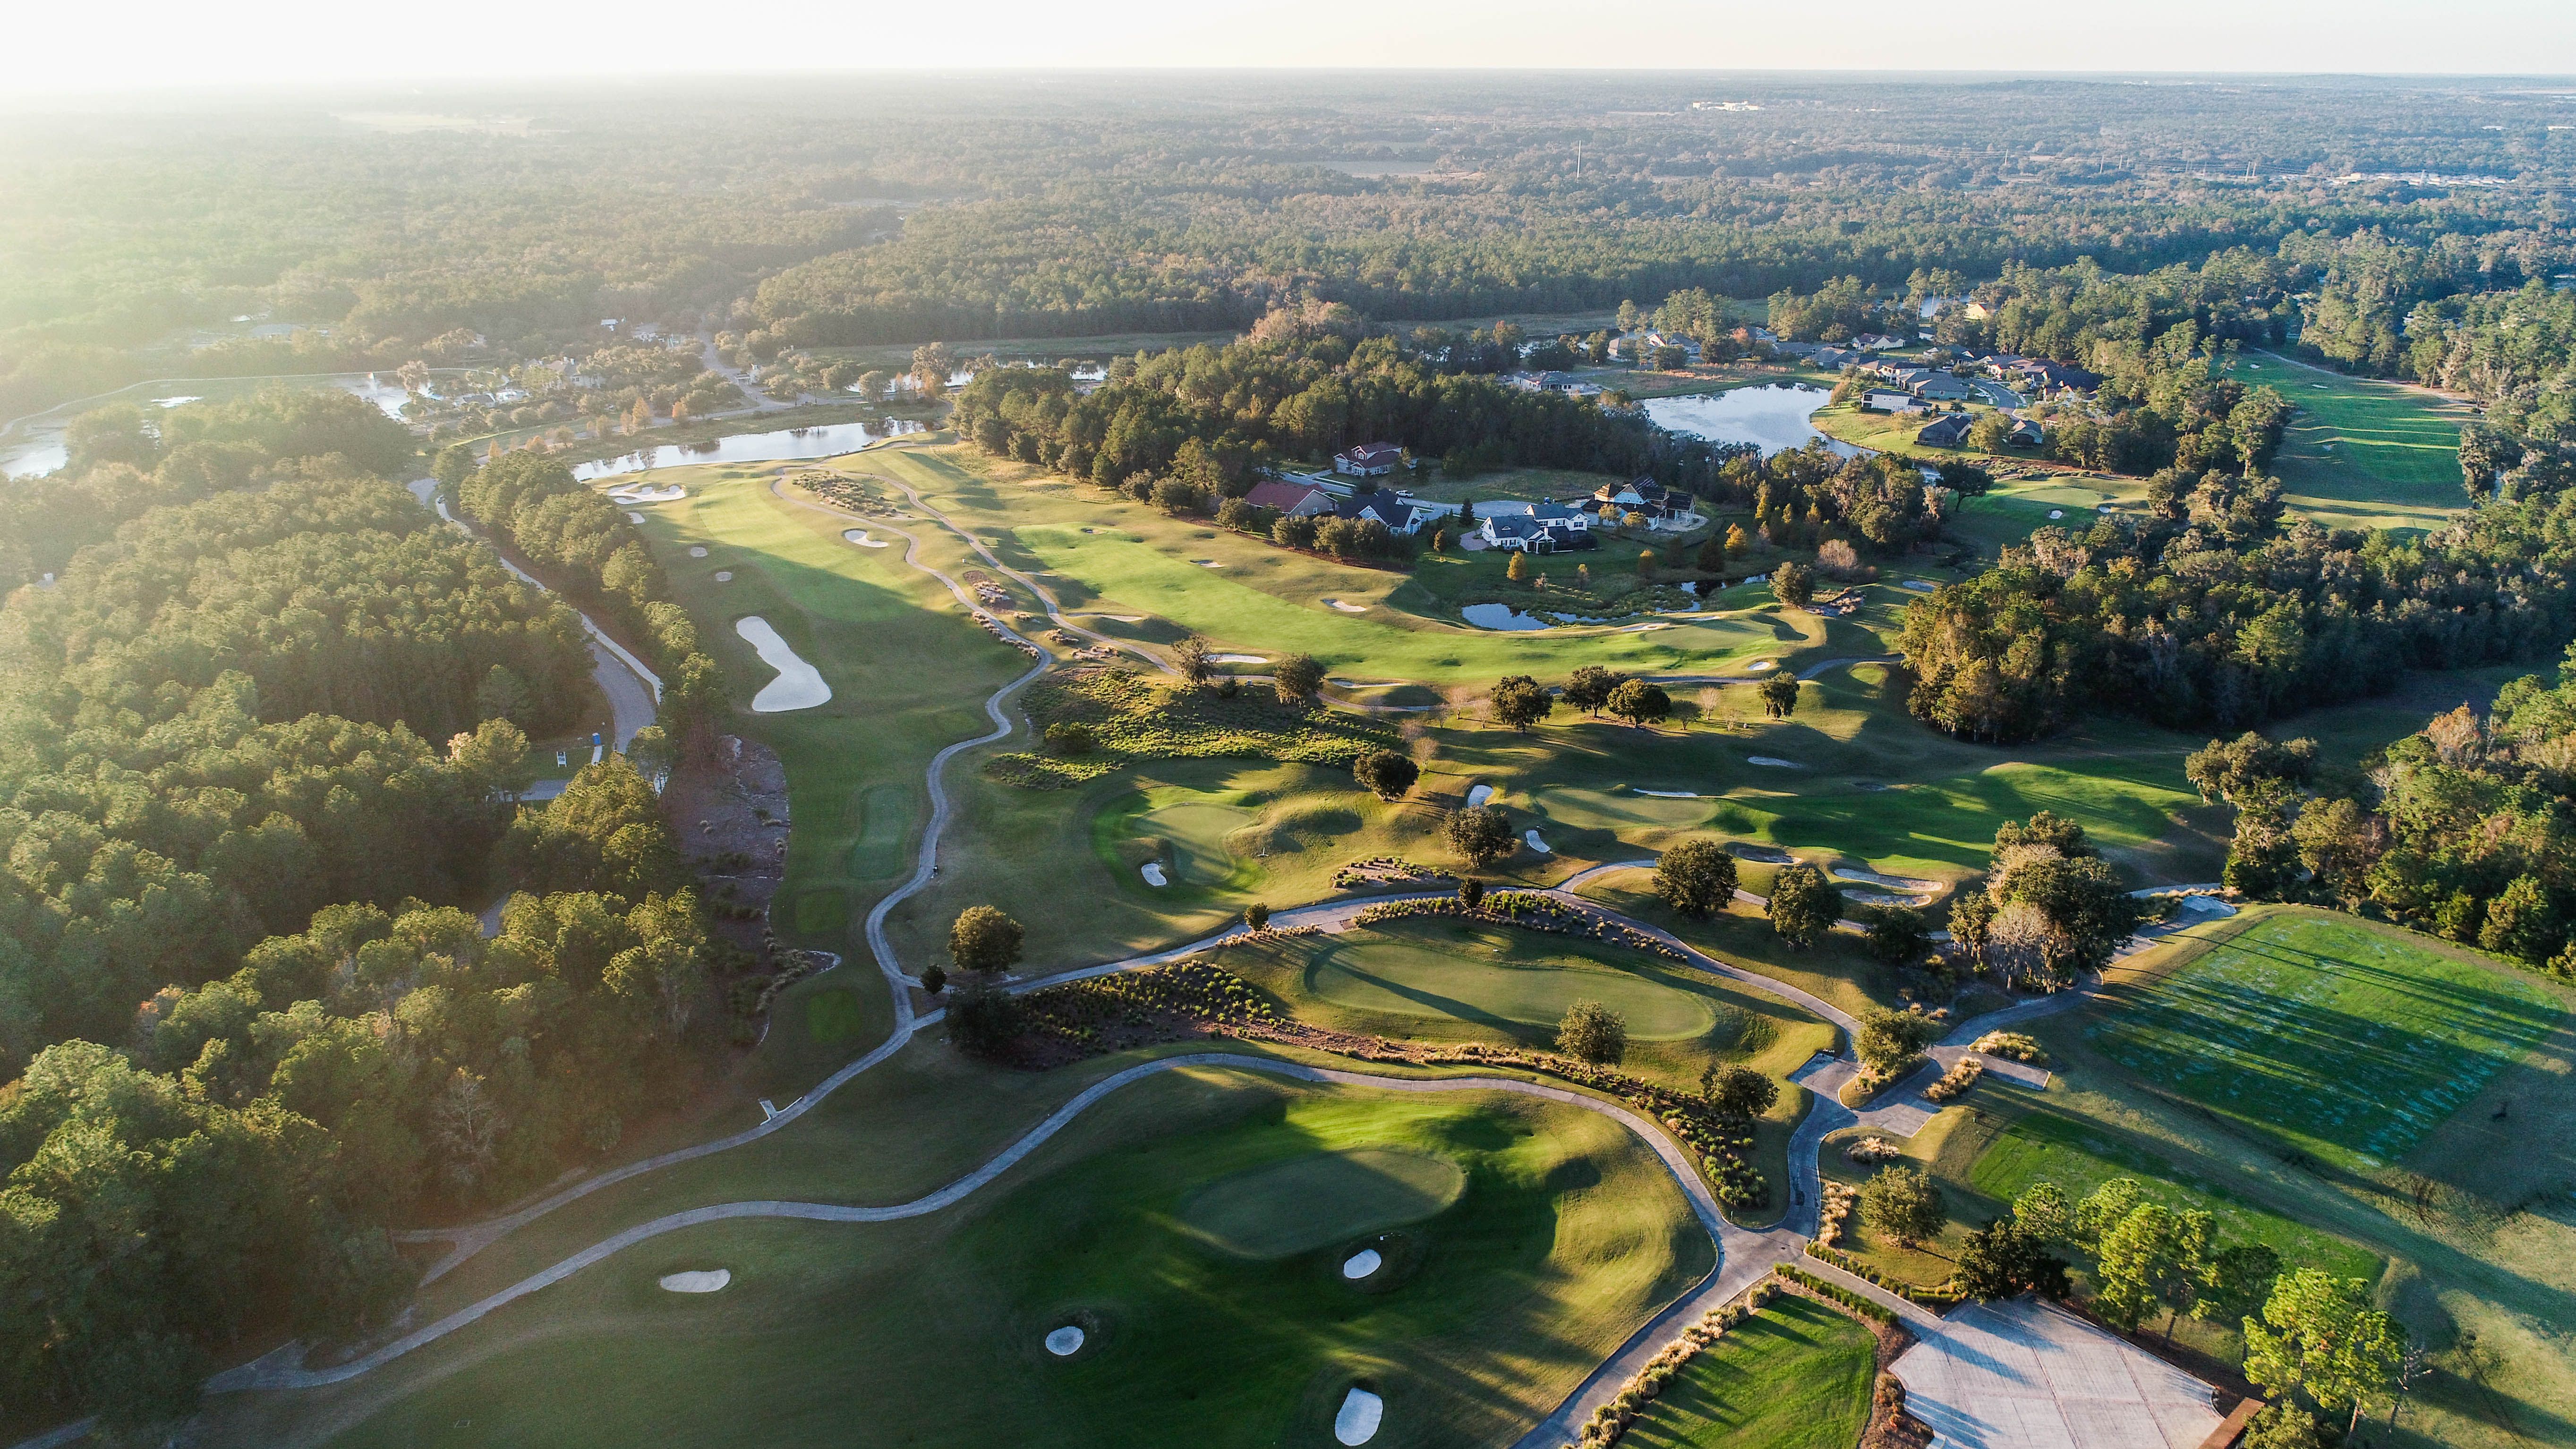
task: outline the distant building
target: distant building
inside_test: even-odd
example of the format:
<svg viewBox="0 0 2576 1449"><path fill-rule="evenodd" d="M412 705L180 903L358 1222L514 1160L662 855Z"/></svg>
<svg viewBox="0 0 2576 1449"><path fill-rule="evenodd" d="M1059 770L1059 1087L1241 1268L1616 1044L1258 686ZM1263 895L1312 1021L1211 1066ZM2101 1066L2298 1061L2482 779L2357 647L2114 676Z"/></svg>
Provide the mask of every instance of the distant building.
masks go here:
<svg viewBox="0 0 2576 1449"><path fill-rule="evenodd" d="M1487 516L1479 518L1478 531L1489 547L1515 552L1546 553L1592 549L1598 546L1587 526L1543 521L1527 516Z"/></svg>
<svg viewBox="0 0 2576 1449"><path fill-rule="evenodd" d="M1887 351L1906 346L1906 341L1901 338L1884 334L1864 334L1853 338L1853 347L1863 351Z"/></svg>
<svg viewBox="0 0 2576 1449"><path fill-rule="evenodd" d="M1589 532L1593 516L1585 510L1556 502L1531 502L1504 500L1477 504L1479 518L1524 518L1549 527Z"/></svg>
<svg viewBox="0 0 2576 1449"><path fill-rule="evenodd" d="M2045 443L2044 429L2036 421L2016 418L2006 437L2007 446L2037 448Z"/></svg>
<svg viewBox="0 0 2576 1449"><path fill-rule="evenodd" d="M1874 390L1865 394L1863 406L1871 410L1892 413L1910 413L1924 411L1924 405L1921 400L1909 393L1896 391Z"/></svg>
<svg viewBox="0 0 2576 1449"><path fill-rule="evenodd" d="M1407 495L1388 490L1375 490L1367 492L1355 492L1331 510L1339 516L1357 521L1376 520L1398 535L1411 535L1417 532L1428 518L1435 516L1432 510L1420 507Z"/></svg>
<svg viewBox="0 0 2576 1449"><path fill-rule="evenodd" d="M1973 391L1965 382L1946 372L1929 372L1913 383L1910 389L1915 395L1928 401L1947 401L1968 399Z"/></svg>
<svg viewBox="0 0 2576 1449"><path fill-rule="evenodd" d="M1392 472L1402 461L1402 449L1392 444L1379 442L1360 445L1336 454L1334 458L1335 471L1349 476L1370 477L1384 476Z"/></svg>
<svg viewBox="0 0 2576 1449"><path fill-rule="evenodd" d="M1972 421L1969 414L1960 413L1944 415L1918 432L1916 439L1918 445L1947 448L1958 447L1964 442Z"/></svg>
<svg viewBox="0 0 2576 1449"><path fill-rule="evenodd" d="M1597 503L1613 505L1624 512L1632 511L1641 514L1651 525L1689 516L1695 499L1690 493L1667 488L1650 477L1641 476L1625 484L1605 484L1596 489L1593 497Z"/></svg>
<svg viewBox="0 0 2576 1449"><path fill-rule="evenodd" d="M1266 479L1256 484L1244 497L1255 506L1276 511L1289 517L1308 517L1335 511L1335 500L1320 488L1308 484L1278 479Z"/></svg>
<svg viewBox="0 0 2576 1449"><path fill-rule="evenodd" d="M2017 362L2008 370L2008 379L2025 391L2039 395L2058 393L2091 393L2101 380L2100 376L2087 370L2049 361L2024 359Z"/></svg>

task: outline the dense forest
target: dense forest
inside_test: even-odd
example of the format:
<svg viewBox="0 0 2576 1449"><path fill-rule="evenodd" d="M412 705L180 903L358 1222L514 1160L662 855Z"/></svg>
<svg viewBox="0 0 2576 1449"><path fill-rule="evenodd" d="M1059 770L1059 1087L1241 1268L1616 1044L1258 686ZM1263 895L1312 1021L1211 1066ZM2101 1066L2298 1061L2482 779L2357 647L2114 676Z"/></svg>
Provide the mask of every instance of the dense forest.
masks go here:
<svg viewBox="0 0 2576 1449"><path fill-rule="evenodd" d="M7 493L18 575L41 564L52 583L17 586L0 609L0 1057L0 1394L14 1405L97 1408L120 1422L179 1407L240 1334L283 1326L326 1341L377 1323L412 1280L384 1231L423 1211L503 1200L618 1142L630 1119L685 1085L708 1025L709 971L724 963L649 785L620 757L588 767L547 807L514 805L533 730L561 729L587 712L589 661L575 615L438 520L384 474L409 463L410 435L359 399L319 392L177 408L146 428L115 414L81 430L66 473ZM493 937L464 909L515 890Z"/></svg>

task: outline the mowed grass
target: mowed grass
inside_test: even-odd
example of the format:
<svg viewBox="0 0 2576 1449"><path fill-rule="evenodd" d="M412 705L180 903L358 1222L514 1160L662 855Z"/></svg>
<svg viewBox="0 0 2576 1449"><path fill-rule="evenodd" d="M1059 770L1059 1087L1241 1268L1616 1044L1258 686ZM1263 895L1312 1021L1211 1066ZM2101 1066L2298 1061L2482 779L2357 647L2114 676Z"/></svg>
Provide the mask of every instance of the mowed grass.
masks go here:
<svg viewBox="0 0 2576 1449"><path fill-rule="evenodd" d="M1850 1449L1867 1423L1876 1345L1871 1332L1847 1316L1804 1297L1784 1294L1694 1357L1627 1430L1621 1441L1645 1449Z"/></svg>
<svg viewBox="0 0 2576 1449"><path fill-rule="evenodd" d="M1431 1447L1507 1443L1558 1402L1611 1348L1712 1266L1714 1250L1659 1161L1621 1128L1591 1112L1489 1092L1417 1096L1194 1072L1133 1087L1097 1107L1021 1174L948 1214L892 1224L741 1222L692 1228L632 1249L374 1376L331 1391L230 1405L235 1426L302 1413L351 1426L323 1441L340 1446L844 1445L1249 1446L1326 1443L1346 1389L1363 1381L1387 1403L1379 1444ZM1393 1234L1334 1200L1342 1161L1440 1163L1432 1192ZM1223 1203L1223 1232L1260 1248L1241 1252L1203 1227L1209 1197L1255 1174L1279 1190ZM719 1265L735 1275L722 1293L685 1297L656 1289L659 1274ZM1340 1277L1339 1262L1360 1245L1381 1246L1389 1266L1359 1284ZM1056 1359L1040 1341L1068 1322L1086 1329L1081 1353ZM575 1383L615 1384L615 1393L565 1393Z"/></svg>
<svg viewBox="0 0 2576 1449"><path fill-rule="evenodd" d="M1238 1172L1202 1187L1181 1205L1180 1222L1221 1248L1249 1257L1276 1259L1421 1221L1451 1206L1466 1189L1466 1171L1451 1157L1391 1148L1363 1148L1310 1153Z"/></svg>
<svg viewBox="0 0 2576 1449"><path fill-rule="evenodd" d="M2293 511L2311 514L2331 526L2431 528L2465 504L2457 458L2460 426L2472 414L2421 389L2337 374L2267 353L2248 353L2236 359L2234 377L2249 384L2275 386L2297 409L2274 464Z"/></svg>
<svg viewBox="0 0 2576 1449"><path fill-rule="evenodd" d="M2138 1075L2327 1162L2366 1169L2399 1158L2534 1046L2565 1014L2553 995L2499 967L2480 964L2401 936L2319 916L2267 914L2205 946L2194 958L2145 982L2119 988L2120 1011L2092 1028L2098 1051Z"/></svg>

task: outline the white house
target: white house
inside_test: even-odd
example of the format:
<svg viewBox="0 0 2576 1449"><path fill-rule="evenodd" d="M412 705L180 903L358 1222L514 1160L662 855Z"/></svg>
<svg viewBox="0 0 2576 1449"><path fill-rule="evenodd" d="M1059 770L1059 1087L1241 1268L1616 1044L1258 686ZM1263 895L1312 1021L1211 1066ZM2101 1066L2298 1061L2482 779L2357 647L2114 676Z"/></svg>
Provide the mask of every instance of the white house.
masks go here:
<svg viewBox="0 0 2576 1449"><path fill-rule="evenodd" d="M1337 472L1350 476L1369 477L1383 476L1392 472L1402 460L1402 449L1387 443L1370 443L1353 447L1335 455L1334 466Z"/></svg>

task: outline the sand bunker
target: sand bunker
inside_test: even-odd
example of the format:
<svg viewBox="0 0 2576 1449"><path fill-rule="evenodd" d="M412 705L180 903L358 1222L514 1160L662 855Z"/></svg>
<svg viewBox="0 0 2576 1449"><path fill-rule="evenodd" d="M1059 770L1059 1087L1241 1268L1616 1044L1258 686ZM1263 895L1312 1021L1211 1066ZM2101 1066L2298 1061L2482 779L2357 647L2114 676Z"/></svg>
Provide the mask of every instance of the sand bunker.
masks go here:
<svg viewBox="0 0 2576 1449"><path fill-rule="evenodd" d="M1130 624L1142 622L1146 616L1093 612L1076 614L1075 617L1095 618Z"/></svg>
<svg viewBox="0 0 2576 1449"><path fill-rule="evenodd" d="M713 576L716 582L730 582L733 577L732 571L718 571Z"/></svg>
<svg viewBox="0 0 2576 1449"><path fill-rule="evenodd" d="M644 516L639 512L630 510L626 512L626 519L632 524L640 525L645 521Z"/></svg>
<svg viewBox="0 0 2576 1449"><path fill-rule="evenodd" d="M1377 1433L1383 1417L1383 1401L1381 1396L1354 1385L1349 1391L1336 1416L1334 1431L1337 1441L1346 1446L1357 1446L1369 1442Z"/></svg>
<svg viewBox="0 0 2576 1449"><path fill-rule="evenodd" d="M1649 797L1675 799L1695 799L1703 797L1696 792L1682 791L1667 791L1636 789L1632 788L1632 793Z"/></svg>
<svg viewBox="0 0 2576 1449"><path fill-rule="evenodd" d="M754 697L751 708L757 713L785 712L815 707L832 699L832 691L817 669L798 655L763 617L754 615L737 620L735 632L754 646L761 660L777 671L779 676L761 689ZM720 580L729 576L718 574Z"/></svg>
<svg viewBox="0 0 2576 1449"><path fill-rule="evenodd" d="M861 547L882 548L889 546L885 541L874 540L867 530L854 528L845 530L842 536L846 541Z"/></svg>
<svg viewBox="0 0 2576 1449"><path fill-rule="evenodd" d="M1928 593L1937 592L1940 586L1932 581L1917 579L1903 581L1901 586L1909 590Z"/></svg>
<svg viewBox="0 0 2576 1449"><path fill-rule="evenodd" d="M1341 1267L1341 1274L1347 1280L1362 1280L1374 1274L1382 1264L1382 1257L1378 1250L1372 1248L1362 1250L1345 1260Z"/></svg>
<svg viewBox="0 0 2576 1449"><path fill-rule="evenodd" d="M691 546L689 550L689 556L693 558L703 558L708 556L709 552L707 546Z"/></svg>
<svg viewBox="0 0 2576 1449"><path fill-rule="evenodd" d="M616 502L628 505L653 504L681 500L687 496L685 488L676 484L656 486L633 484L610 491L608 496Z"/></svg>
<svg viewBox="0 0 2576 1449"><path fill-rule="evenodd" d="M1080 1350L1086 1339L1085 1331L1077 1325L1066 1325L1049 1332L1044 1339L1044 1346L1049 1353L1059 1357L1068 1357Z"/></svg>
<svg viewBox="0 0 2576 1449"><path fill-rule="evenodd" d="M1779 667L1778 660L1760 660L1748 666L1749 673L1762 673L1775 670Z"/></svg>
<svg viewBox="0 0 2576 1449"><path fill-rule="evenodd" d="M1338 611L1348 613L1362 613L1367 611L1367 606L1329 598L1321 601L1329 608Z"/></svg>
<svg viewBox="0 0 2576 1449"><path fill-rule="evenodd" d="M1777 757L1767 756L1749 756L1746 761L1752 765L1771 768L1802 769L1807 768L1801 763Z"/></svg>
<svg viewBox="0 0 2576 1449"><path fill-rule="evenodd" d="M1525 831L1524 838L1525 843L1535 851L1541 854L1552 854L1550 847L1542 840L1537 829L1531 828Z"/></svg>
<svg viewBox="0 0 2576 1449"><path fill-rule="evenodd" d="M1261 664L1271 662L1266 656L1238 653L1220 653L1209 656L1212 662L1223 663L1240 663Z"/></svg>
<svg viewBox="0 0 2576 1449"><path fill-rule="evenodd" d="M1467 807L1474 808L1482 806L1495 797L1497 791L1491 785L1479 784L1470 789L1466 798Z"/></svg>
<svg viewBox="0 0 2576 1449"><path fill-rule="evenodd" d="M702 1294L716 1292L726 1287L730 1281L730 1270L720 1268L708 1270L680 1271L662 1277L657 1281L662 1289L678 1293Z"/></svg>
<svg viewBox="0 0 2576 1449"><path fill-rule="evenodd" d="M1148 862L1141 867L1141 874L1148 884L1155 887L1165 887L1170 883L1160 862Z"/></svg>
<svg viewBox="0 0 2576 1449"><path fill-rule="evenodd" d="M1192 560L1195 565L1212 568L1220 568L1224 566L1221 561L1210 559Z"/></svg>
<svg viewBox="0 0 2576 1449"><path fill-rule="evenodd" d="M1862 882L1900 891L1919 894L1937 892L1939 885L1935 882L1895 877L1853 867L1837 866L1830 873L1837 878Z"/></svg>
<svg viewBox="0 0 2576 1449"><path fill-rule="evenodd" d="M2063 519L2065 513L2060 509L2052 509L2048 515L2049 519L2053 521Z"/></svg>

